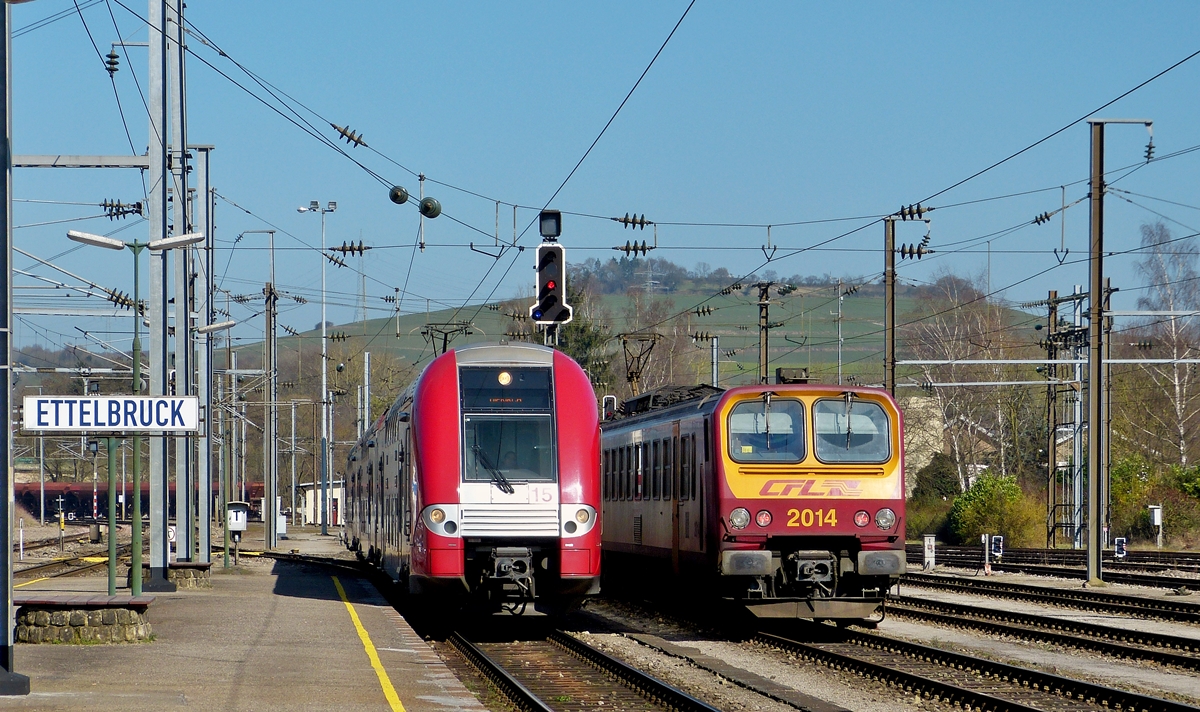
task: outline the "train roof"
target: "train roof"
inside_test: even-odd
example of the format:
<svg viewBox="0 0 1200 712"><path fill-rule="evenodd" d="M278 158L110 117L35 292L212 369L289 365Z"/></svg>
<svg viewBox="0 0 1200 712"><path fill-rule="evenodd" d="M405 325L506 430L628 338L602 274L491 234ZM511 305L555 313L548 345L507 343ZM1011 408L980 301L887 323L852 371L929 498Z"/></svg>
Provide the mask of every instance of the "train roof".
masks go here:
<svg viewBox="0 0 1200 712"><path fill-rule="evenodd" d="M476 343L454 349L456 362L460 365L507 365L517 361L538 365L552 366L554 349L545 346L523 342L500 342L498 343Z"/></svg>
<svg viewBox="0 0 1200 712"><path fill-rule="evenodd" d="M665 411L676 407L691 406L698 407L708 401L715 401L715 397L724 393L725 389L705 384L688 386L665 386L636 396L625 401L618 412L606 422L614 424L626 420L650 414L658 415Z"/></svg>

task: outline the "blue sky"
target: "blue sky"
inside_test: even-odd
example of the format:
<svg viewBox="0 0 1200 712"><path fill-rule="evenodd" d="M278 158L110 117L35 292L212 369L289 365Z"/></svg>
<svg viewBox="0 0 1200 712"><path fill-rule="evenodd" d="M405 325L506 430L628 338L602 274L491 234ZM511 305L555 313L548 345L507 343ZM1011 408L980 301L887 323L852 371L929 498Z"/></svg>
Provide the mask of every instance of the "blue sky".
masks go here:
<svg viewBox="0 0 1200 712"><path fill-rule="evenodd" d="M595 149L551 204L564 211L602 217L635 212L662 223L771 224L777 259L764 267L765 227L660 225L658 255L691 268L699 261L740 273L756 270L869 278L882 271L882 226L870 219L933 195L1068 124L1200 49L1194 3L712 3L696 5ZM484 197L428 182L425 191L440 200L446 215L425 223L427 251L413 253L419 218L414 205L391 205L385 185L194 58L188 64L189 141L214 145L219 280L234 293L259 293L268 265L262 235L232 242L243 231L276 227L281 287L314 300L286 308L280 322L309 329L319 320L319 220L294 210L313 199L339 202L328 222L328 244L362 240L375 248L362 263L372 317L390 309L380 298L407 284L406 311L475 300L511 298L532 286L532 252L507 253L496 263L466 245L490 245L499 214L501 240L512 239L512 203L538 208L547 201L603 127L687 7L686 2L524 3L193 2L186 19L233 59L316 113L303 115L327 137L336 138L322 118L360 131L371 147L345 150L385 179L418 193L418 179L396 164ZM931 247L958 243L917 264L904 263L900 276L919 283L944 267L969 276L987 270L987 241L962 242L992 233L991 285L1015 302L1085 283L1087 221L1086 202L1064 213L1068 263L1057 267L1061 222L1002 232L1059 207L1087 194L1089 129L1081 122L1026 153L932 200ZM145 42L145 3L81 2L83 12L13 38L14 153L131 153L111 84L84 25L104 55L113 41ZM41 226L31 224L98 214L94 206L46 204L142 198L142 181L134 171L22 170L14 178L16 246L106 286L131 291L128 257L70 248L66 228L106 233L118 227L104 218ZM1137 194L1107 199L1107 245L1115 251L1137 246L1139 225L1161 213L1178 236L1200 222L1200 207L1200 151L1146 165L1114 185ZM1099 116L1153 118L1157 157L1200 145L1200 63L1198 56L1101 112ZM609 256L632 235L610 220L566 215L563 239L570 260ZM130 46L115 81L136 152L147 144L147 117L132 76L146 88L146 49ZM1108 168L1140 162L1148 136L1141 126L1110 127L1106 149ZM329 270L332 321L351 321L360 283L352 269ZM16 31L74 5L61 0L39 0L11 9ZM77 341L73 321L37 318L42 344ZM246 74L191 35L189 49L247 87ZM1131 256L1108 260L1114 286L1137 287ZM915 243L924 235L923 226L900 225L898 241ZM96 320L83 328L120 332L126 320ZM245 340L262 336L257 319L234 332ZM1137 292L1126 291L1113 306L1133 309ZM1039 189L1049 190L1004 200L958 204ZM20 343L36 340L29 324L17 325ZM798 251L866 225L818 250ZM519 230L533 219L536 210L520 209ZM145 238L145 223L118 235ZM235 306L235 318L246 318L254 310ZM537 244L533 230L520 243Z"/></svg>

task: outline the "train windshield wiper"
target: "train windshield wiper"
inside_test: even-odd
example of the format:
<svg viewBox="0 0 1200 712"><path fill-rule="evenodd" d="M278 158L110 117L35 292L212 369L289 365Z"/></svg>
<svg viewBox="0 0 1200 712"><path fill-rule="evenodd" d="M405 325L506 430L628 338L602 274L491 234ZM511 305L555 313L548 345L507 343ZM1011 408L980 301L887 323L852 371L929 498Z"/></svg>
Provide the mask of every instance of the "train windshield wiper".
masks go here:
<svg viewBox="0 0 1200 712"><path fill-rule="evenodd" d="M515 489L498 468L494 466L478 445L472 446L477 458L477 462L481 463L487 471L491 474L493 483L505 494L513 494Z"/></svg>

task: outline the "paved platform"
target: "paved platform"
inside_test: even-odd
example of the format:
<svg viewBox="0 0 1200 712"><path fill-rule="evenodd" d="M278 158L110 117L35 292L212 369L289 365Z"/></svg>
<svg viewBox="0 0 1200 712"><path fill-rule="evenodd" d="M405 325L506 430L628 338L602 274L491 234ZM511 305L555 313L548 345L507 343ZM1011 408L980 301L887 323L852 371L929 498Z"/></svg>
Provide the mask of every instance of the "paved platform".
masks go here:
<svg viewBox="0 0 1200 712"><path fill-rule="evenodd" d="M365 578L330 568L245 556L239 568L223 569L220 557L214 556L213 589L158 593L148 611L156 634L153 642L105 645L17 645L15 652L15 670L32 678L30 696L0 699L0 709L78 710L408 710L412 712L485 709ZM15 589L21 593L106 592L105 577L39 580ZM342 551L335 538L295 533L279 549L326 555Z"/></svg>

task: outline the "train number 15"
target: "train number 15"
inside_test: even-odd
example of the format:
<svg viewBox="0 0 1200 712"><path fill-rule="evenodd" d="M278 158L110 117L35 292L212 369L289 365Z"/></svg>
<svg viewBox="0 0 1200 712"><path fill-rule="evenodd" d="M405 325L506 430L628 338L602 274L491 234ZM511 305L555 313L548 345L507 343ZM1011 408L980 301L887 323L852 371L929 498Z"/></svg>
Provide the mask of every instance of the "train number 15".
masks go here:
<svg viewBox="0 0 1200 712"><path fill-rule="evenodd" d="M794 509L788 509L788 516L787 527L822 527L826 526L833 527L837 525L836 509L827 510L821 509L816 510L806 509L802 510Z"/></svg>

